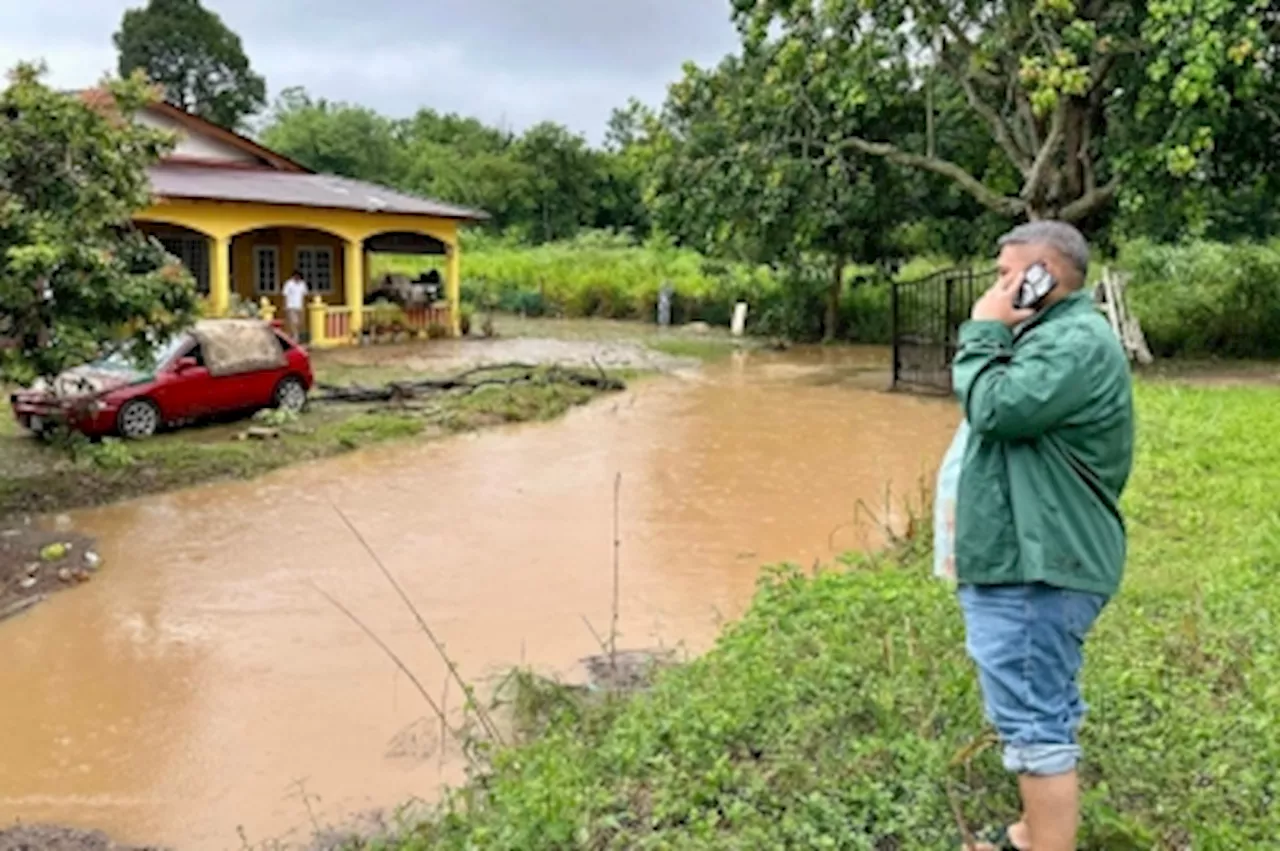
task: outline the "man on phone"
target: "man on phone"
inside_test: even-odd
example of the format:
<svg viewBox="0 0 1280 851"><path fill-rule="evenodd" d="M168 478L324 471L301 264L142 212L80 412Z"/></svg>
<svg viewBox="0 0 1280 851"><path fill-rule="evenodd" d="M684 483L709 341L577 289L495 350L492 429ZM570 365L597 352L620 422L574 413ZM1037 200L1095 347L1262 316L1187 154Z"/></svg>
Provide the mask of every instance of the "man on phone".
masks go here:
<svg viewBox="0 0 1280 851"><path fill-rule="evenodd" d="M1019 226L999 240L998 280L975 305L971 320L962 326L952 379L969 428L955 501L955 568L969 654L976 665L986 713L1002 738L1005 767L1018 776L1024 816L994 842L972 846L979 851L1009 847L1033 851L1075 851L1079 817L1077 732L1086 710L1077 687L1085 637L1121 582L1127 542L1119 501L1132 467L1134 425L1130 371L1123 348L1084 290L1090 250L1079 230L1063 222L1039 221Z"/></svg>

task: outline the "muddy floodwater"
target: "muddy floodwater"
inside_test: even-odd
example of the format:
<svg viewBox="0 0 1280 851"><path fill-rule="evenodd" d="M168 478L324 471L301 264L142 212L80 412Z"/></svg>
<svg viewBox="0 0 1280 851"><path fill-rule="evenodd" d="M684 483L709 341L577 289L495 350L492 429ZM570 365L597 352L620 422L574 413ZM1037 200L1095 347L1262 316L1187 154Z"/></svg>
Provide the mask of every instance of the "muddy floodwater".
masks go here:
<svg viewBox="0 0 1280 851"><path fill-rule="evenodd" d="M106 566L98 579L0 626L0 823L43 821L105 829L118 840L195 850L241 848L240 826L250 841L305 838L312 823L437 795L440 783L460 778L457 756L440 756L421 701L391 663L315 590L322 587L375 629L435 690L443 691L445 670L332 506L340 506L400 580L468 677L480 681L520 662L569 677L597 645L582 618L607 631L610 618L613 478L621 472L621 646L707 649L724 619L738 617L750 601L759 566L786 560L805 564L879 541L869 522L855 523L860 500L881 513L888 486L898 499L932 476L959 416L950 402L884 393L886 352L842 349L740 354L712 366L639 382L626 394L605 398L554 423L506 428L439 442L384 446L242 482L213 485L48 520L97 538Z"/></svg>

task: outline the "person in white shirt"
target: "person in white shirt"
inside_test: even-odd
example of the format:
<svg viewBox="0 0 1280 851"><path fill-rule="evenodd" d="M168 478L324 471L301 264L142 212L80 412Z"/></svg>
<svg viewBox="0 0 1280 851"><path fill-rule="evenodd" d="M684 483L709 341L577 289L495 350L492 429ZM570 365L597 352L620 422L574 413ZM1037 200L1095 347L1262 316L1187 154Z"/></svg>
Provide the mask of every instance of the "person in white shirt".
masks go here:
<svg viewBox="0 0 1280 851"><path fill-rule="evenodd" d="M303 312L308 291L308 285L296 269L283 286L286 314L286 331L293 340L299 340L302 326Z"/></svg>

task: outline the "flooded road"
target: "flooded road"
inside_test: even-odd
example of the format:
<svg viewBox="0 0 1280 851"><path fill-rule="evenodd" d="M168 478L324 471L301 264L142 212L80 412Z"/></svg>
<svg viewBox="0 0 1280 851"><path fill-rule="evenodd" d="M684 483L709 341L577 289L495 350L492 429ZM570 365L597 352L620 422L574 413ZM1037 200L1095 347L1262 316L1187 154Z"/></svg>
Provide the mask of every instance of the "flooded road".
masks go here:
<svg viewBox="0 0 1280 851"><path fill-rule="evenodd" d="M0 824L19 819L103 828L120 841L163 843L184 850L240 848L239 825L251 842L308 836L311 823L436 794L441 780L457 781L459 764L396 738L427 713L405 678L314 586L333 594L378 632L432 688L442 689L446 671L332 506L340 506L402 583L469 679L481 679L521 662L566 675L598 647L581 618L606 632L610 618L613 478L621 472L622 647L675 646L696 653L709 647L723 618L737 617L749 603L759 566L785 560L805 563L877 541L867 523L851 526L859 499L880 508L888 485L899 496L918 493L921 476L931 476L959 417L952 403L882 393L884 351L844 350L741 354L698 371L646 381L550 424L513 427L446 441L382 447L275 473L253 482L221 484L73 514L62 525L97 537L107 566L99 579L0 627Z"/></svg>

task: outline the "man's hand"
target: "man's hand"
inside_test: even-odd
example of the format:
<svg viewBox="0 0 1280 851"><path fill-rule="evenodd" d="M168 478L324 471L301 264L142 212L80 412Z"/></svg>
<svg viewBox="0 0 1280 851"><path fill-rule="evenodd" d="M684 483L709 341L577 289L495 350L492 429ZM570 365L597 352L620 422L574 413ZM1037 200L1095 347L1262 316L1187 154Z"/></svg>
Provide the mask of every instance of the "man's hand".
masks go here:
<svg viewBox="0 0 1280 851"><path fill-rule="evenodd" d="M978 301L974 306L971 317L974 321L997 321L1011 328L1032 317L1036 312L1030 309L1021 309L1014 306L1020 286L1020 276L1011 275L996 282Z"/></svg>

